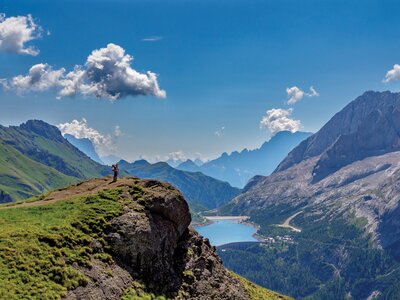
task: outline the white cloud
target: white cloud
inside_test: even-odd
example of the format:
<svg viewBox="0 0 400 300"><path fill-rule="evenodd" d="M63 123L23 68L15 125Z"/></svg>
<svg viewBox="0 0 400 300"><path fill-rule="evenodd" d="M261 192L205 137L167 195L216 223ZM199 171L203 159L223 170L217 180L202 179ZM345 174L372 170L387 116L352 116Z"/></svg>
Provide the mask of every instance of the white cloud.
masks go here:
<svg viewBox="0 0 400 300"><path fill-rule="evenodd" d="M296 86L292 86L294 87L287 88L286 90L288 98L287 104L290 105L294 104L298 102L303 99L304 96L309 97L315 97L319 96L319 94L312 85L310 88L310 92L309 93L305 92Z"/></svg>
<svg viewBox="0 0 400 300"><path fill-rule="evenodd" d="M383 82L388 83L388 82L400 80L400 66L399 64L395 64L393 67L393 69L389 70L385 76L385 80L384 78Z"/></svg>
<svg viewBox="0 0 400 300"><path fill-rule="evenodd" d="M26 46L25 44L33 40L37 39L41 37L42 29L40 26L35 23L31 15L23 16L10 17L6 18L5 14L0 14L0 51L5 52L13 53L30 55L35 56L39 54L39 50L32 46Z"/></svg>
<svg viewBox="0 0 400 300"><path fill-rule="evenodd" d="M294 109L291 108L286 110L284 109L272 109L267 111L265 116L263 116L260 122L260 127L269 130L272 135L276 134L277 132L284 131L288 131L295 132L301 129L301 124L300 120L295 120L290 117Z"/></svg>
<svg viewBox="0 0 400 300"><path fill-rule="evenodd" d="M101 156L107 155L111 153L115 152L116 148L110 135L105 135L101 133L97 130L88 126L87 120L83 117L80 121L75 119L70 122L59 124L57 126L63 135L68 134L72 135L78 139L85 138L89 139L93 144Z"/></svg>
<svg viewBox="0 0 400 300"><path fill-rule="evenodd" d="M19 93L33 91L45 91L50 89L54 89L58 91L58 98L74 96L80 94L87 96L94 96L100 98L105 98L113 101L127 96L150 95L162 98L166 98L166 92L160 89L158 83L156 74L149 71L144 74L138 72L131 67L133 57L125 53L123 48L114 44L108 44L106 48L95 50L88 57L86 63L82 66L75 66L74 70L67 73L65 69L53 70L51 66L44 64L33 65L26 76L20 75L9 80L5 85L8 89L12 89L18 91Z"/></svg>
<svg viewBox="0 0 400 300"><path fill-rule="evenodd" d="M45 91L50 89L54 89L61 86L61 82L65 72L65 69L53 70L52 67L46 64L36 64L30 68L28 74L24 76L20 75L14 77L10 80L8 82L3 80L3 86L7 89L11 89L15 90L19 93L29 92L34 91Z"/></svg>
<svg viewBox="0 0 400 300"><path fill-rule="evenodd" d="M221 128L216 131L215 132L214 134L219 137L223 136L225 131L225 126L222 126Z"/></svg>
<svg viewBox="0 0 400 300"><path fill-rule="evenodd" d="M146 37L142 39L142 41L147 42L156 42L161 40L165 37L159 36L148 36L150 37Z"/></svg>
<svg viewBox="0 0 400 300"><path fill-rule="evenodd" d="M168 154L165 158L165 160L180 161L185 161L187 158L183 151L181 150L177 150L179 151L172 152Z"/></svg>

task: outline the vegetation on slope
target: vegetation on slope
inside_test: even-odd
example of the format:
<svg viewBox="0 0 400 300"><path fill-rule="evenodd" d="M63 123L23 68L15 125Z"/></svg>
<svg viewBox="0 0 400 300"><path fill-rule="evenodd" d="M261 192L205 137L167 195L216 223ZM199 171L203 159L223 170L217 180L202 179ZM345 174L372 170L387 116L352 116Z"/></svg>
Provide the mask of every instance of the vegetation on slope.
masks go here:
<svg viewBox="0 0 400 300"><path fill-rule="evenodd" d="M58 171L52 168L37 162L23 155L12 147L3 143L0 140L0 192L0 203L29 197L35 194L39 194L52 189L68 185L77 181L78 179L65 175Z"/></svg>
<svg viewBox="0 0 400 300"><path fill-rule="evenodd" d="M6 127L0 126L0 139L3 143L13 147L21 153L33 160L53 168L66 175L78 178L89 178L104 175L109 171L108 168L97 163L92 160L82 152L70 144L67 140L63 138L57 127L50 125L42 121L35 120L31 120L19 126L14 126Z"/></svg>
<svg viewBox="0 0 400 300"><path fill-rule="evenodd" d="M257 300L261 299L266 300L279 300L277 299L287 300L291 299L291 298L274 292L264 288L259 288L261 287L257 285L238 275L232 272L231 274L238 279L239 279L249 296L249 300Z"/></svg>
<svg viewBox="0 0 400 300"><path fill-rule="evenodd" d="M90 242L108 227L108 220L122 213L123 198L118 197L119 190L111 190L92 195L77 197L49 205L34 206L27 208L16 208L0 210L0 225L2 229L0 233L0 299L32 299L36 298L47 299L58 299L65 294L67 290L75 288L86 283L86 277L72 266L76 263L82 266L90 266L90 255L106 260L111 258L107 253L93 253L93 248L89 247Z"/></svg>

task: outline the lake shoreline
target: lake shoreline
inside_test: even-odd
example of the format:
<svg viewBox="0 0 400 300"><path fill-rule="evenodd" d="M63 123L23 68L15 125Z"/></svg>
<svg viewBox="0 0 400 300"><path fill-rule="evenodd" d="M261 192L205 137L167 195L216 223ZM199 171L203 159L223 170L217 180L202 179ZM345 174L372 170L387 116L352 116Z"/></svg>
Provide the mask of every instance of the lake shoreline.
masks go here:
<svg viewBox="0 0 400 300"><path fill-rule="evenodd" d="M219 221L233 221L233 223L240 224L250 227L255 229L255 232L250 236L256 240L253 242L262 242L264 238L260 235L258 233L260 229L260 225L250 221L250 217L248 216L205 216L206 222L203 223L198 225L193 225L194 229L200 228L211 225ZM249 242L247 241L242 241L245 242ZM218 245L221 246L223 245Z"/></svg>

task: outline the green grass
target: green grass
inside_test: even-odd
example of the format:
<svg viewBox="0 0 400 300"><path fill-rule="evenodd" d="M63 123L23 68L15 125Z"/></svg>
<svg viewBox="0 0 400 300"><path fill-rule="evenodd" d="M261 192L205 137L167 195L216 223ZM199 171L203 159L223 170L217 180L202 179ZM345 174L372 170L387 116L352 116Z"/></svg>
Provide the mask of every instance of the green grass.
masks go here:
<svg viewBox="0 0 400 300"><path fill-rule="evenodd" d="M241 283L248 294L250 300L261 300L259 299L268 300L277 300L279 299L286 300L293 299L291 298L277 293L261 287L236 274L232 272L231 271L232 276L236 277Z"/></svg>
<svg viewBox="0 0 400 300"><path fill-rule="evenodd" d="M78 197L48 205L25 208L15 208L0 211L0 282L0 299L60 299L68 290L86 284L88 279L72 265L78 264L80 266L89 267L92 255L107 262L112 258L106 253L94 253L89 244L95 238L102 242L107 250L107 246L101 237L101 233L109 226L108 220L121 214L123 206L127 204L125 200L119 196L120 190L110 190L94 195Z"/></svg>
<svg viewBox="0 0 400 300"><path fill-rule="evenodd" d="M57 128L42 121L29 121L21 126L14 126L6 127L0 126L0 139L6 144L10 145L24 155L35 161L53 168L64 174L74 177L81 178L89 178L104 175L108 168L96 163L76 148L63 138Z"/></svg>
<svg viewBox="0 0 400 300"><path fill-rule="evenodd" d="M37 162L23 155L12 147L0 142L0 190L2 190L14 200L18 200L56 188L68 185L77 182L79 179L65 175L52 168Z"/></svg>

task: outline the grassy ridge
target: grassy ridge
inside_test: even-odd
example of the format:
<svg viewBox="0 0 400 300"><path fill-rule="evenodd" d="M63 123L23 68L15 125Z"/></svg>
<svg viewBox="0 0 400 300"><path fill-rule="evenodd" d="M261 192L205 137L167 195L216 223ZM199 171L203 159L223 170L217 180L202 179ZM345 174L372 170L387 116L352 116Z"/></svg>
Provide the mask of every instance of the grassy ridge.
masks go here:
<svg viewBox="0 0 400 300"><path fill-rule="evenodd" d="M21 199L53 189L57 187L65 186L78 181L78 179L66 175L52 168L37 162L23 155L12 147L1 142L0 143L0 190L13 199ZM4 194L3 195L3 203L8 200ZM0 198L0 204L2 199Z"/></svg>
<svg viewBox="0 0 400 300"><path fill-rule="evenodd" d="M31 120L21 125L6 127L0 126L0 140L14 148L31 159L53 168L66 175L81 178L89 178L104 175L108 168L96 163L62 137L61 133L57 128L42 121L35 120Z"/></svg>

